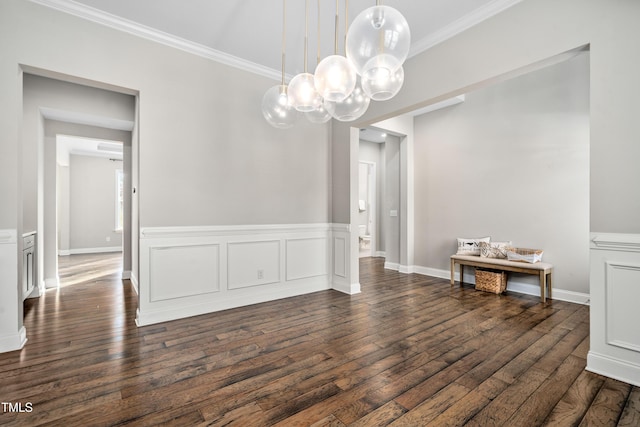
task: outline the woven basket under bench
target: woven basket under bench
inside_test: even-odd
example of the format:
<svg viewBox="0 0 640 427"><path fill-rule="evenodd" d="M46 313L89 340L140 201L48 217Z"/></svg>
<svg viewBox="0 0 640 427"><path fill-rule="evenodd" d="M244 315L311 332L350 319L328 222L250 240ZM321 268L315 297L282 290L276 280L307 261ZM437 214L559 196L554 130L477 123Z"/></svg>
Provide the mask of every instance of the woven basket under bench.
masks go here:
<svg viewBox="0 0 640 427"><path fill-rule="evenodd" d="M475 273L475 289L498 294L502 294L506 290L507 284L507 274L503 271L495 271L476 268Z"/></svg>

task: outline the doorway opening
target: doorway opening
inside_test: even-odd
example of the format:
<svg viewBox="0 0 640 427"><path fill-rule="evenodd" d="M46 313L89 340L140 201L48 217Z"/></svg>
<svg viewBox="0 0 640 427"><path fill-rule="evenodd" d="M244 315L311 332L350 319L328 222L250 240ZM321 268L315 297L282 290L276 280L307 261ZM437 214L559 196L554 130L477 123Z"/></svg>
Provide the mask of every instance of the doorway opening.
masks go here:
<svg viewBox="0 0 640 427"><path fill-rule="evenodd" d="M28 67L23 70L23 161L22 169L23 230L36 232L36 286L26 298L40 297L47 288L58 288L61 284L59 256L73 256L76 265L82 255L102 253L116 254L120 261L110 261L104 273L111 274L115 264L121 279L130 279L137 266L137 242L133 237L137 232L137 209L131 191L137 180L137 94L132 91L68 76L61 80L59 75L43 70ZM86 274L97 274L97 268L102 264L87 260L84 268Z"/></svg>

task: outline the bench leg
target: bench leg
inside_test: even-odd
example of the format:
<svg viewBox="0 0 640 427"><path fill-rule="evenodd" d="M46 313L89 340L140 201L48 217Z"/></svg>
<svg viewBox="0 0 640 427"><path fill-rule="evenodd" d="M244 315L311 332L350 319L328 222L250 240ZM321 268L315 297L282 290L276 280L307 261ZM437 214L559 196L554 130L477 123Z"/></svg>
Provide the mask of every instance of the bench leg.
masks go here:
<svg viewBox="0 0 640 427"><path fill-rule="evenodd" d="M546 301L546 274L544 270L543 270L539 272L540 292L540 297L542 302L545 303Z"/></svg>
<svg viewBox="0 0 640 427"><path fill-rule="evenodd" d="M548 273L547 282L548 290L547 297L550 299L552 299L552 273L550 272Z"/></svg>
<svg viewBox="0 0 640 427"><path fill-rule="evenodd" d="M453 286L455 281L454 282L455 268L455 260L451 259L451 263L450 270L451 273L450 278L450 285Z"/></svg>

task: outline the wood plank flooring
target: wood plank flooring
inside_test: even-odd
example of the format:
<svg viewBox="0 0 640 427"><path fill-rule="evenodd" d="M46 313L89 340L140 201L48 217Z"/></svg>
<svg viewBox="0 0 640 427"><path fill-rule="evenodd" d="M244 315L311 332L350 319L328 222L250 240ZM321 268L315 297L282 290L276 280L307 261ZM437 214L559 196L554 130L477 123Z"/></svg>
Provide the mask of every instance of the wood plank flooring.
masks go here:
<svg viewBox="0 0 640 427"><path fill-rule="evenodd" d="M455 425L482 426L640 426L640 388L584 371L589 343L589 308L560 301L540 305L538 297L513 294L497 296L468 287L450 286L447 280L383 270L383 259L367 258L360 260L362 293L351 297L332 290L140 328L135 327L136 296L128 281L119 280L118 254L71 257L60 267L63 286L25 304L25 322L29 340L23 350L0 355L0 401L0 425L43 425L86 426L132 425L221 426L422 426ZM25 412L15 412L18 403Z"/></svg>

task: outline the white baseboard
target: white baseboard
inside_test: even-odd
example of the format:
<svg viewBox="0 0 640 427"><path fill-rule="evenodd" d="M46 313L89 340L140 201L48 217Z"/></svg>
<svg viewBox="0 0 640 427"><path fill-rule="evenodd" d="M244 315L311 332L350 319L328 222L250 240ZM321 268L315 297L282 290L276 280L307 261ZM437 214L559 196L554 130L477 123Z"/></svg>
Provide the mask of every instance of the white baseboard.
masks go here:
<svg viewBox="0 0 640 427"><path fill-rule="evenodd" d="M586 370L592 372L640 387L640 365L631 363L605 355L589 351L587 358L587 363Z"/></svg>
<svg viewBox="0 0 640 427"><path fill-rule="evenodd" d="M588 294L554 288L552 290L552 299L559 300L579 304L588 305L590 301L590 295ZM511 280L508 283L508 291L535 296L540 296L540 290L539 286ZM413 266L411 270L416 273L449 280L451 271L418 266ZM475 274L464 274L464 283L475 284ZM459 272L456 272L453 280L460 281Z"/></svg>
<svg viewBox="0 0 640 427"><path fill-rule="evenodd" d="M78 248L66 250L59 250L58 253L61 256L81 254L107 253L118 252L122 252L122 246L117 246L113 247L107 247L85 248Z"/></svg>
<svg viewBox="0 0 640 427"><path fill-rule="evenodd" d="M350 295L354 295L360 293L361 291L360 283L350 284L338 283L334 282L332 285L332 289L336 290L343 293Z"/></svg>
<svg viewBox="0 0 640 427"><path fill-rule="evenodd" d="M321 284L311 282L304 284L298 284L298 286L281 289L277 291L243 293L237 297L229 297L215 301L202 298L197 302L177 304L171 307L151 308L143 312L138 309L135 322L137 326L143 326L199 315L206 314L218 311L271 301L315 292L330 289L329 285L325 283Z"/></svg>
<svg viewBox="0 0 640 427"><path fill-rule="evenodd" d="M130 280L131 278L131 271L125 270L123 271L122 272L121 279L124 280Z"/></svg>
<svg viewBox="0 0 640 427"><path fill-rule="evenodd" d="M59 287L60 282L59 277L54 277L56 278L46 278L44 281L44 285L45 289L55 288Z"/></svg>
<svg viewBox="0 0 640 427"><path fill-rule="evenodd" d="M18 350L22 349L27 341L26 330L23 325L17 333L0 337L0 353Z"/></svg>
<svg viewBox="0 0 640 427"><path fill-rule="evenodd" d="M132 287L134 291L137 295L139 295L138 280L136 275L131 272L129 279L132 285Z"/></svg>
<svg viewBox="0 0 640 427"><path fill-rule="evenodd" d="M386 257L386 252L384 251L376 251L374 255L374 257L384 257L382 258Z"/></svg>

